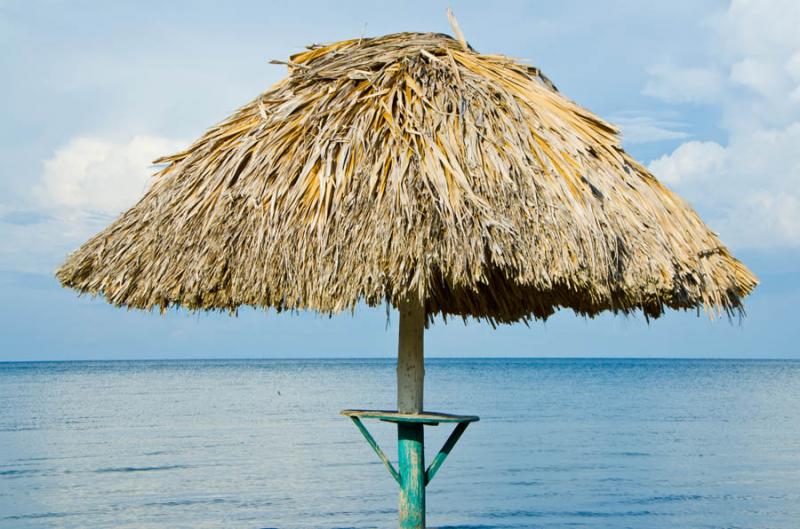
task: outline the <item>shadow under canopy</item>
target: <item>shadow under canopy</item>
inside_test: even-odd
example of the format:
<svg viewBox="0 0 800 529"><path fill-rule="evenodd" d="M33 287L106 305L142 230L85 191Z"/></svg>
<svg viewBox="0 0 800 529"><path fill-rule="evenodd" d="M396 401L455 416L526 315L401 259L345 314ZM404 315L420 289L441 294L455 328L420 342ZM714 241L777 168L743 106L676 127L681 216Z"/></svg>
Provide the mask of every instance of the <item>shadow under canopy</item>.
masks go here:
<svg viewBox="0 0 800 529"><path fill-rule="evenodd" d="M401 528L425 526L424 420L412 420L423 412L423 331L436 315L484 319L493 324L544 319L562 307L591 317L605 310L659 317L666 308L706 310L711 316L743 314L742 300L758 284L754 275L735 258L692 209L624 151L616 128L562 95L538 69L501 55L483 55L471 49L455 26L456 39L443 34L405 33L312 46L286 61L289 74L181 152L156 161L165 165L139 202L69 256L56 275L64 286L105 298L114 305L145 309L178 307L235 312L242 305L283 310L311 309L326 314L385 302L399 308L398 411L364 415L398 424ZM476 416L454 421L461 432ZM359 425L362 411L344 410Z"/></svg>

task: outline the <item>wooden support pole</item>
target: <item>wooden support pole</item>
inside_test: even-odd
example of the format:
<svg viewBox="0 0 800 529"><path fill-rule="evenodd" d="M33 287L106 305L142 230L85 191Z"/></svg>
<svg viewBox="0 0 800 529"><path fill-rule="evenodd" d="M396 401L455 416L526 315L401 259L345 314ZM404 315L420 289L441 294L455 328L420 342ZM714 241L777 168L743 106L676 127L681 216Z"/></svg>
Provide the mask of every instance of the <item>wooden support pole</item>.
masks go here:
<svg viewBox="0 0 800 529"><path fill-rule="evenodd" d="M424 365L424 336L425 314L424 309L418 300L408 300L399 304L399 329L397 379L397 410L401 413L421 413L423 409Z"/></svg>
<svg viewBox="0 0 800 529"><path fill-rule="evenodd" d="M421 413L423 409L424 363L424 334L425 316L424 307L416 300L409 300L400 304L397 381L398 412L410 414ZM399 525L401 529L425 529L425 471L424 448L424 428L422 423L398 423L398 462L400 478L399 517Z"/></svg>

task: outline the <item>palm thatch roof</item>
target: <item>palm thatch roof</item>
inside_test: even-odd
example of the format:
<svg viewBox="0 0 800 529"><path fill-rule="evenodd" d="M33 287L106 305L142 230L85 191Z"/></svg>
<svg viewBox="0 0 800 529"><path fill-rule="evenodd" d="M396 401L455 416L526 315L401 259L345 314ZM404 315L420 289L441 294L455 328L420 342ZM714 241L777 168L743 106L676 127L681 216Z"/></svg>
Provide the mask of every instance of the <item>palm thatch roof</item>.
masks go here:
<svg viewBox="0 0 800 529"><path fill-rule="evenodd" d="M405 33L312 46L287 60L289 74L181 152L157 161L166 164L141 200L71 255L56 273L63 285L106 298L115 305L146 309L176 307L234 310L243 305L335 313L363 302L371 306L415 297L423 302L428 314L470 316L500 322L545 318L562 306L590 316L606 310L625 313L639 309L648 317L658 317L668 307L734 314L757 281L685 202L666 188L620 147L619 130L561 94L539 70L503 56L478 54L463 42L441 34Z"/></svg>

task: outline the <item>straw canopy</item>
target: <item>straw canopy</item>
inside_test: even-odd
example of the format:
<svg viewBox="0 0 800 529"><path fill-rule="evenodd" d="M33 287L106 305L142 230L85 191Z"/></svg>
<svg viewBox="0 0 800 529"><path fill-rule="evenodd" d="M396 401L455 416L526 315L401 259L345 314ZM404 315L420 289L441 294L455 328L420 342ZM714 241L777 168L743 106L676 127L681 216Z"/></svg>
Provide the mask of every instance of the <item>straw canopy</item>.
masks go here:
<svg viewBox="0 0 800 529"><path fill-rule="evenodd" d="M741 312L743 299L758 282L687 205L621 149L617 129L562 95L540 71L504 56L479 54L460 40L439 34L405 33L312 46L287 60L290 75L254 99L182 152L156 161L168 164L156 176L144 198L70 256L56 274L63 285L103 297L114 304L143 309L177 307L234 310L243 305L335 313L363 302L371 306L418 298L428 313L483 318L495 323L546 317L562 306L588 316L607 310L625 313L639 309L648 317L658 317L666 309L704 308L713 314Z"/></svg>

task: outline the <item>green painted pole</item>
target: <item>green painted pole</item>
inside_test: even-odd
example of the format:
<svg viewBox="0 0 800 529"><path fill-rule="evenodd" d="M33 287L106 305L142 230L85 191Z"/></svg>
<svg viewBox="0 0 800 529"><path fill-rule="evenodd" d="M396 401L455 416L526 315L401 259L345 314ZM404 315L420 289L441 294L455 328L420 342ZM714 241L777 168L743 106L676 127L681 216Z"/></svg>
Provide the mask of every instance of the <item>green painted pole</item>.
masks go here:
<svg viewBox="0 0 800 529"><path fill-rule="evenodd" d="M424 366L424 339L425 309L419 301L414 299L407 299L399 304L399 321L397 381L398 412L402 414L418 414L423 412ZM425 529L425 489L424 426L420 423L398 422L398 462L400 478L399 513L399 528L404 529Z"/></svg>
<svg viewBox="0 0 800 529"><path fill-rule="evenodd" d="M400 479L399 515L399 529L425 529L425 472L424 449L424 426L420 423L398 423L398 460Z"/></svg>

